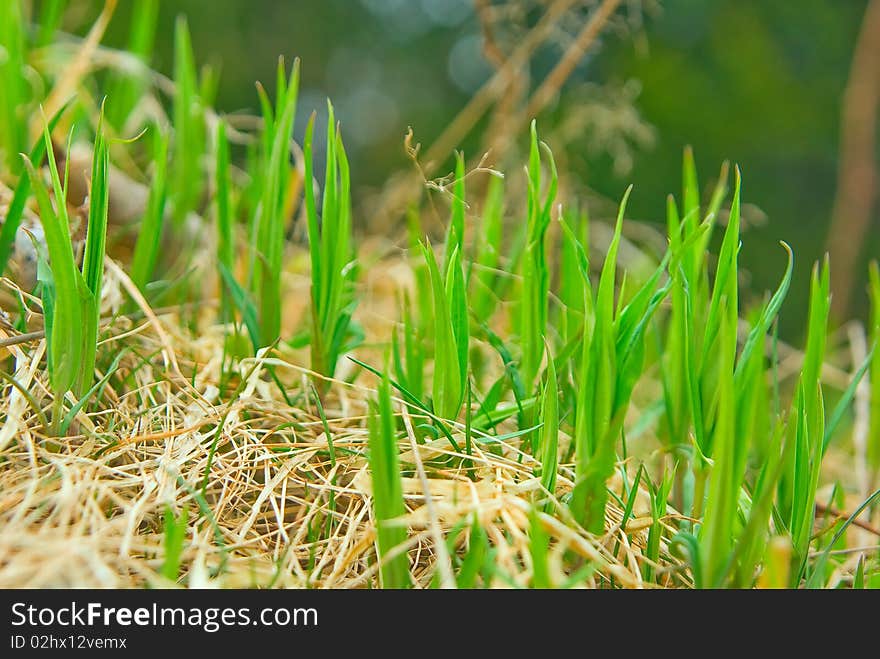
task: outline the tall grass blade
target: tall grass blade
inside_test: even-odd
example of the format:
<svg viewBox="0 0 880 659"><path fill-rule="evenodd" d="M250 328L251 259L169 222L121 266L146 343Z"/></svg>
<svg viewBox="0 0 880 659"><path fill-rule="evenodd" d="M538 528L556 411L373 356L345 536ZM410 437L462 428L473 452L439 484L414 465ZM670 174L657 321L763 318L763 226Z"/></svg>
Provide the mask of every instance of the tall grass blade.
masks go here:
<svg viewBox="0 0 880 659"><path fill-rule="evenodd" d="M51 369L50 381L58 406L63 395L72 388L82 366L83 331L82 318L82 301L89 292L74 260L65 197L58 174L50 135L46 125L44 137L57 203L54 207L41 177L29 159L25 158L25 165L39 207L40 219L44 232L55 290L52 327L48 337Z"/></svg>
<svg viewBox="0 0 880 659"><path fill-rule="evenodd" d="M548 363L546 380L542 397L540 418L541 424L539 447L541 463L541 481L542 489L553 496L555 491L558 469L558 437L559 433L558 386L556 371L554 361L550 355L548 345ZM549 513L552 509L552 503L548 503L545 509Z"/></svg>
<svg viewBox="0 0 880 659"><path fill-rule="evenodd" d="M528 207L527 234L522 273L522 297L520 303L520 341L522 354L519 371L528 390L533 387L544 350L543 338L546 332L549 289L549 277L545 240L558 183L555 161L548 147L538 141L535 121L531 123L528 175ZM550 177L545 196L541 199L541 153L542 149L547 158L550 169Z"/></svg>
<svg viewBox="0 0 880 659"><path fill-rule="evenodd" d="M147 204L141 223L140 229L135 245L131 265L131 278L141 291L146 291L147 284L151 281L156 267L163 233L167 190L166 177L168 145L168 136L156 126L153 139L153 172Z"/></svg>
<svg viewBox="0 0 880 659"><path fill-rule="evenodd" d="M312 369L318 373L333 376L338 359L347 347L346 343L351 337L351 318L356 302L353 289L356 272L352 243L351 195L349 166L340 131L336 123L332 105L328 100L328 126L326 140L326 153L327 159L321 212L319 217L313 186L313 149L312 144L315 116L312 116L307 127L304 147L305 165L305 200L311 262L312 340Z"/></svg>
<svg viewBox="0 0 880 659"><path fill-rule="evenodd" d="M177 18L174 36L174 70L175 92L173 106L173 124L174 132L173 143L172 174L170 190L173 201L175 227L179 229L183 224L188 213L194 209L201 195L202 181L200 160L203 154L205 141L202 103L198 94L198 77L186 18L182 15Z"/></svg>
<svg viewBox="0 0 880 659"><path fill-rule="evenodd" d="M25 67L27 60L27 30L22 13L23 3L18 0L3 0L0 4L0 44L2 48L0 59L0 156L13 173L21 172L21 165L18 154L26 148L27 140L27 100L30 93L25 72Z"/></svg>
<svg viewBox="0 0 880 659"><path fill-rule="evenodd" d="M94 147L89 194L89 208L85 247L82 270L82 277L88 292L83 309L83 334L82 363L75 390L79 397L90 388L93 378L97 346L108 218L109 198L109 159L107 143L103 133L103 109L98 123Z"/></svg>
<svg viewBox="0 0 880 659"><path fill-rule="evenodd" d="M229 176L229 147L226 132L225 122L221 120L217 122L216 139L216 153L215 180L216 200L215 205L216 213L218 244L218 262L230 273L234 272L235 266L235 250L234 231L232 213L231 184ZM225 321L229 319L231 303L225 286L222 293L221 316Z"/></svg>
<svg viewBox="0 0 880 659"><path fill-rule="evenodd" d="M406 512L403 496L394 416L392 408L389 382L386 375L382 380L378 390L378 400L373 404L369 425L369 459L373 488L373 504L377 527L377 539L379 559L382 563L380 570L382 586L386 588L407 588L410 584L409 565L406 553L402 553L388 559L388 555L406 541L407 529L400 525L400 519Z"/></svg>

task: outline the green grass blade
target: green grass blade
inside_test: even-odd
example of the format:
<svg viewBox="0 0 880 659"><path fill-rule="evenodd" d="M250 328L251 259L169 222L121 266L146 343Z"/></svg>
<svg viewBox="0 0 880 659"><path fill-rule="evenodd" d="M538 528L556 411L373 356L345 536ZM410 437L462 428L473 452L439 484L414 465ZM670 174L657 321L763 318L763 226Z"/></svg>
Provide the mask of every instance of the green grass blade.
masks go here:
<svg viewBox="0 0 880 659"><path fill-rule="evenodd" d="M154 134L153 145L153 172L147 204L133 252L131 267L131 279L143 293L146 287L151 280L156 267L163 230L167 190L166 179L168 144L168 137L157 127Z"/></svg>
<svg viewBox="0 0 880 659"><path fill-rule="evenodd" d="M173 125L174 129L172 171L170 191L173 202L175 226L180 229L188 213L194 209L201 195L202 183L200 160L203 154L205 141L202 104L198 94L197 72L186 18L181 15L176 19L174 41L174 70L175 92L173 106Z"/></svg>
<svg viewBox="0 0 880 659"><path fill-rule="evenodd" d="M549 535L543 528L537 508L531 507L529 515L529 551L532 567L532 588L541 589L553 588L553 584L550 575L549 563L547 558L550 541Z"/></svg>
<svg viewBox="0 0 880 659"><path fill-rule="evenodd" d="M474 514L469 530L469 548L462 561L461 566L456 577L456 586L461 589L475 588L477 578L484 569L489 556L489 541L486 533L480 524L478 517Z"/></svg>
<svg viewBox="0 0 880 659"><path fill-rule="evenodd" d="M458 371L460 379L459 386L463 393L467 387L469 340L469 324L466 288L462 267L460 262L461 256L456 247L450 258L446 275L445 292L449 304L450 316L458 363Z"/></svg>
<svg viewBox="0 0 880 659"><path fill-rule="evenodd" d="M127 354L128 349L123 347L118 353L102 378L92 386L66 414L60 426L60 434L65 435L76 416L79 412L88 402L96 394L104 387L118 368L122 358Z"/></svg>
<svg viewBox="0 0 880 659"><path fill-rule="evenodd" d="M723 316L720 327L718 387L718 413L714 424L713 463L703 522L700 531L700 552L704 565L704 576L709 586L717 586L733 549L734 526L743 475L737 457L738 449L736 431L736 400L733 373L735 368L737 315L733 302L724 298L719 311Z"/></svg>
<svg viewBox="0 0 880 659"><path fill-rule="evenodd" d="M309 121L304 144L305 168L305 201L311 262L312 352L312 371L333 376L339 358L353 334L351 318L356 302L353 291L356 274L356 261L353 256L350 178L349 164L340 132L336 123L332 105L328 100L327 159L321 213L319 217L313 187L313 150L314 114Z"/></svg>
<svg viewBox="0 0 880 659"><path fill-rule="evenodd" d="M473 281L469 297L471 308L478 322L488 322L496 309L498 297L494 287L498 277L497 270L500 266L504 205L504 180L493 176L490 180L483 208L480 226L474 247L475 264L469 280Z"/></svg>
<svg viewBox="0 0 880 659"><path fill-rule="evenodd" d="M260 347L260 328L257 308L249 293L236 281L232 271L231 273L221 261L218 265L224 286L232 303L241 315L255 351Z"/></svg>
<svg viewBox="0 0 880 659"><path fill-rule="evenodd" d="M178 577L188 524L189 514L188 507L185 505L177 517L170 505L166 505L163 521L164 549L164 558L160 572L162 576L171 581L176 581Z"/></svg>
<svg viewBox="0 0 880 659"><path fill-rule="evenodd" d="M456 158L455 178L452 191L452 208L451 219L448 229L446 240L444 255L443 274L447 273L450 267L452 254L457 251L461 259L464 252L465 213L466 203L465 174L465 162L463 153L457 151Z"/></svg>
<svg viewBox="0 0 880 659"><path fill-rule="evenodd" d="M27 28L22 11L23 3L18 0L3 0L0 6L0 42L4 54L0 59L0 155L13 173L21 172L21 164L18 154L26 148L27 140L27 113L21 111L28 107L27 100L30 94L25 69L28 57L27 52Z"/></svg>
<svg viewBox="0 0 880 659"><path fill-rule="evenodd" d="M226 134L226 128L224 120L219 120L217 124L216 137L216 164L215 168L216 212L218 247L217 260L231 273L235 271L235 247L232 211L231 186L229 174L229 146ZM221 318L228 319L231 303L225 293L222 297L221 310Z"/></svg>
<svg viewBox="0 0 880 659"><path fill-rule="evenodd" d="M109 157L107 144L103 132L103 110L98 122L94 148L90 183L88 223L82 270L82 276L89 294L89 300L83 309L84 313L83 318L84 323L82 364L75 389L78 396L82 396L90 387L93 379L98 337L98 328L106 246L109 200Z"/></svg>
<svg viewBox="0 0 880 659"><path fill-rule="evenodd" d="M390 385L386 375L382 380L378 392L378 400L372 407L369 426L369 463L372 477L374 514L376 519L378 552L382 565L380 569L381 583L384 588L407 588L410 584L408 556L403 553L387 560L386 555L406 541L407 535L406 528L399 525L399 520L406 512L403 496L399 460L399 453L390 393Z"/></svg>
<svg viewBox="0 0 880 659"><path fill-rule="evenodd" d="M25 164L38 204L55 286L55 296L53 314L53 326L49 340L52 368L50 381L57 400L72 388L82 365L82 311L80 302L84 284L74 261L66 207L56 166L50 137L46 126L44 136L56 197L59 201L57 209L53 206L43 181L31 162L25 157Z"/></svg>
<svg viewBox="0 0 880 659"><path fill-rule="evenodd" d="M522 294L520 302L520 335L521 353L520 372L527 388L531 389L534 385L544 350L543 338L546 332L549 289L549 274L546 251L546 233L550 222L551 208L555 198L557 183L557 173L551 151L543 143L539 144L535 122L532 121L529 163L527 239L525 247L522 274ZM547 157L551 176L544 200L541 199L541 153L542 149Z"/></svg>
<svg viewBox="0 0 880 659"><path fill-rule="evenodd" d="M284 200L290 173L290 139L295 116L299 82L299 61L295 60L290 75L289 83L280 91L283 99L278 101L283 110L275 119L270 152L266 160L263 182L264 187L255 231L256 245L256 259L254 263L254 298L258 306L261 346L269 345L280 337L282 301L281 290L281 277L285 238ZM284 77L284 61L279 60L279 75Z"/></svg>
<svg viewBox="0 0 880 659"><path fill-rule="evenodd" d="M541 465L541 484L543 489L552 495L554 494L558 470L558 445L559 423L558 398L558 384L554 360L548 354L548 363L546 381L542 397L540 417L541 425L539 445ZM545 509L549 513L552 509L552 504L548 503Z"/></svg>
<svg viewBox="0 0 880 659"><path fill-rule="evenodd" d="M464 395L462 384L464 379L460 370L459 351L456 339L456 331L451 307L438 265L430 245L423 245L422 250L431 280L435 319L434 336L435 345L434 350L435 359L432 395L435 413L442 418L452 420L458 417ZM458 259L455 253L452 259Z"/></svg>
<svg viewBox="0 0 880 659"><path fill-rule="evenodd" d="M878 349L874 346L856 371L848 386L839 400L825 426L821 452L823 457L839 425L842 421L846 414L850 405L855 397L857 389L862 380L869 369L874 358L874 352Z"/></svg>

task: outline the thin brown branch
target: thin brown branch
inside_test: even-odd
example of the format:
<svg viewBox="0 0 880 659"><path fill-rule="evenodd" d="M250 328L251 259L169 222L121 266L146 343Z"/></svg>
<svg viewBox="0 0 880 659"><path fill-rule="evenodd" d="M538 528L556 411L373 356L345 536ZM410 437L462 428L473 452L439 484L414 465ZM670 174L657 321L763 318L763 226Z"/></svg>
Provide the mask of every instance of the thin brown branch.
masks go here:
<svg viewBox="0 0 880 659"><path fill-rule="evenodd" d="M835 521L848 519L851 515L846 512L840 511L817 502L816 507L817 513L827 514L835 518ZM854 519L852 525L862 529L876 536L880 537L880 530L870 525L869 523Z"/></svg>
<svg viewBox="0 0 880 659"><path fill-rule="evenodd" d="M490 150L500 158L506 146L513 141L509 137L530 120L540 114L557 95L587 51L593 46L606 24L620 5L623 0L604 0L600 6L591 14L590 18L554 68L532 95L524 111L512 115L508 121L504 130L500 130L490 146Z"/></svg>
<svg viewBox="0 0 880 659"><path fill-rule="evenodd" d="M483 51L486 58L496 70L500 69L504 64L506 57L503 51L498 44L494 33L491 4L490 0L474 0L475 11L477 18L480 23L483 40Z"/></svg>
<svg viewBox="0 0 880 659"><path fill-rule="evenodd" d="M424 160L429 177L440 163L461 141L507 87L510 79L550 35L555 25L562 17L578 0L557 0L548 10L535 27L528 33L499 70L474 95L427 151Z"/></svg>
<svg viewBox="0 0 880 659"><path fill-rule="evenodd" d="M555 0L537 24L524 38L494 75L476 92L424 154L422 176L429 178L433 176L440 165L486 113L505 93L534 52L551 36L556 25L570 8L581 0ZM383 193L379 206L372 214L374 223L384 222L402 212L418 197L422 190L420 174L415 173L395 179Z"/></svg>
<svg viewBox="0 0 880 659"><path fill-rule="evenodd" d="M541 112L558 93L561 88L571 75L577 65L599 36L607 22L623 0L605 0L592 15L556 66L533 94L525 113L528 118L534 117Z"/></svg>

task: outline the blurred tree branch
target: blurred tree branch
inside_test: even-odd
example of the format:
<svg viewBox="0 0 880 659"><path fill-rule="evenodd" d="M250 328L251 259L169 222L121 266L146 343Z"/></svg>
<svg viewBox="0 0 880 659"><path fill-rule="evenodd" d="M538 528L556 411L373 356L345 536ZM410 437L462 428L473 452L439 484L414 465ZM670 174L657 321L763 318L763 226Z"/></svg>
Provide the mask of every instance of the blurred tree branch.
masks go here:
<svg viewBox="0 0 880 659"><path fill-rule="evenodd" d="M514 134L539 115L558 95L561 89L585 54L594 44L609 20L623 0L604 0L601 4L590 16L575 39L567 49L556 65L533 93L524 109L509 116L504 129L500 131L488 148L496 158L503 157L506 146L514 142Z"/></svg>
<svg viewBox="0 0 880 659"><path fill-rule="evenodd" d="M483 117L492 109L485 151L492 151L493 161L501 159L528 121L543 110L557 95L583 56L593 45L623 0L593 0L594 8L574 39L566 48L556 65L527 100L524 93L528 81L525 77L530 59L539 48L553 38L558 23L583 0L553 0L535 25L518 40L509 55L500 60L503 54L491 29L491 3L475 0L475 7L486 41L486 56L496 70L421 157L421 171L394 178L383 192L377 208L372 214L373 222L384 224L399 215L420 196L427 177L434 176L437 169ZM481 160L482 155L473 157L475 162Z"/></svg>
<svg viewBox="0 0 880 659"><path fill-rule="evenodd" d="M828 250L834 270L832 310L837 320L843 320L850 309L856 276L862 264L863 247L869 228L877 192L876 145L876 123L878 107L880 103L880 0L869 0L856 44L847 85L843 95L837 188L828 240Z"/></svg>

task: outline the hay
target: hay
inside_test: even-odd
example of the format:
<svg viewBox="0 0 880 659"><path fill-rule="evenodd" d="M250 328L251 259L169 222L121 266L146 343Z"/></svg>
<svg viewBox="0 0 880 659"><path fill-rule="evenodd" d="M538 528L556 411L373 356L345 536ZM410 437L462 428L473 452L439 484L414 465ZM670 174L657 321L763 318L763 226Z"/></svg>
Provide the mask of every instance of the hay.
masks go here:
<svg viewBox="0 0 880 659"><path fill-rule="evenodd" d="M367 406L376 380L365 372L351 384L335 380L323 404L335 451L335 468L328 456L328 439L311 395L311 377L302 356L285 347L242 361L243 383L221 383L224 328L209 321L216 313L207 311L196 334L183 329L179 312L154 313L140 297L141 313L120 315L133 288L122 270L108 259L104 315L116 318L103 328L98 363L104 369L126 347L102 394L98 411L77 414L67 438L51 438L20 389L6 384L0 404L0 587L157 587L174 585L160 574L165 557L163 519L166 509L189 512L179 583L186 586L352 588L378 585L370 479L365 458ZM527 585L530 579L529 510L537 483L530 457L520 452L517 439L498 443L494 453L475 445L473 480L445 458L458 457L445 439L419 444L404 435L400 447L408 515L399 522L410 529L407 546L414 586L427 587L450 554L465 549L467 524L476 516L495 550L501 580L491 586ZM611 506L606 537L591 537L569 520L544 515L540 521L552 538L550 563L562 582L574 556L596 568L587 585L641 586L638 549L619 528L621 511ZM46 408L51 400L45 373L45 339L10 346L16 381ZM360 313L365 327L382 333L381 309L394 287L378 276L364 293L369 307ZM410 431L421 419L398 399L395 404ZM572 465L561 466L560 489L571 488ZM391 262L384 272L401 272L400 264ZM379 351L366 349L360 358L375 358ZM271 367L286 392L268 375ZM687 583L680 573L669 582Z"/></svg>

